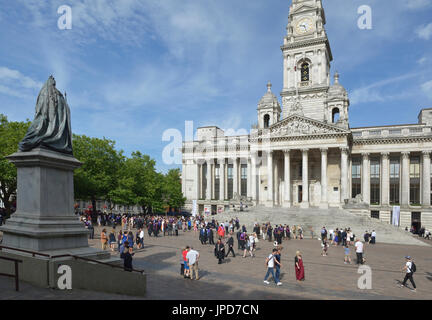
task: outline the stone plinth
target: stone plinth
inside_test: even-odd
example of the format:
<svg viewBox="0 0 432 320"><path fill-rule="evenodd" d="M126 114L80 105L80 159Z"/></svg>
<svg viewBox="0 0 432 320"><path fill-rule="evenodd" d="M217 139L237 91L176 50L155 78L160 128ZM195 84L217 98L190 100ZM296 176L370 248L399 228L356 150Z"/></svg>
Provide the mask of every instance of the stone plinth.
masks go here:
<svg viewBox="0 0 432 320"><path fill-rule="evenodd" d="M17 210L0 230L3 231L3 245L16 248L37 251L54 251L66 249L72 253L71 249L78 249L86 251L96 251L88 247L88 231L74 213L74 194L73 173L75 169L81 166L81 162L71 156L40 148L27 152L17 152L7 158L17 167L17 179L18 183L17 198Z"/></svg>

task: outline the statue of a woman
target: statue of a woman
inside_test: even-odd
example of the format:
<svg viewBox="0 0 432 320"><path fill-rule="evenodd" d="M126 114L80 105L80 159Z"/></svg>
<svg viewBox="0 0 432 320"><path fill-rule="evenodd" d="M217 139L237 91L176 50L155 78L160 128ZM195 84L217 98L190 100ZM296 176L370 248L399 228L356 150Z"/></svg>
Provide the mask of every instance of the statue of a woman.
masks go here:
<svg viewBox="0 0 432 320"><path fill-rule="evenodd" d="M70 116L70 109L65 99L60 91L55 87L56 83L54 78L51 75L42 88L38 96L36 106L36 112L35 117L24 138L19 144L19 150L25 152L33 149L39 147L50 149L58 152L72 155L72 136Z"/></svg>

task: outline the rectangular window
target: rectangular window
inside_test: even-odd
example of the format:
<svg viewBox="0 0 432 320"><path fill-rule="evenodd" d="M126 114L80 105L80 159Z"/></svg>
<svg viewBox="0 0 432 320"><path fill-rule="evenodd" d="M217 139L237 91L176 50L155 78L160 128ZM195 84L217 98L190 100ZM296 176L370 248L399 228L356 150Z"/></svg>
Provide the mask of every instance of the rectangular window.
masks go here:
<svg viewBox="0 0 432 320"><path fill-rule="evenodd" d="M355 163L353 160L352 167L352 178L354 179L359 178L360 180L361 176L361 163L356 161Z"/></svg>
<svg viewBox="0 0 432 320"><path fill-rule="evenodd" d="M370 164L370 203L373 204L379 204L380 202L380 163L379 159L371 159Z"/></svg>
<svg viewBox="0 0 432 320"><path fill-rule="evenodd" d="M356 158L358 159L353 159L352 164L352 198L354 198L359 194L361 194L361 159Z"/></svg>
<svg viewBox="0 0 432 320"><path fill-rule="evenodd" d="M417 157L412 157L410 160L410 178L419 178L420 176L420 159Z"/></svg>
<svg viewBox="0 0 432 320"><path fill-rule="evenodd" d="M247 196L247 166L246 164L242 164L241 167L241 196Z"/></svg>
<svg viewBox="0 0 432 320"><path fill-rule="evenodd" d="M215 199L220 200L221 200L220 193L220 166L218 163L215 167Z"/></svg>
<svg viewBox="0 0 432 320"><path fill-rule="evenodd" d="M400 168L400 166L399 159L391 159L390 162L390 178L399 179L400 173L399 174Z"/></svg>
<svg viewBox="0 0 432 320"><path fill-rule="evenodd" d="M398 158L391 158L390 161L390 204L395 205L401 204L400 203L399 194L400 182L400 159Z"/></svg>
<svg viewBox="0 0 432 320"><path fill-rule="evenodd" d="M375 219L379 219L379 211L371 211L371 218Z"/></svg>
<svg viewBox="0 0 432 320"><path fill-rule="evenodd" d="M232 199L233 197L233 165L231 164L232 165L228 165L227 170L228 179L227 188L228 186L227 195L228 199Z"/></svg>
<svg viewBox="0 0 432 320"><path fill-rule="evenodd" d="M420 203L420 158L418 157L411 157L410 160L410 204L413 205L419 205Z"/></svg>

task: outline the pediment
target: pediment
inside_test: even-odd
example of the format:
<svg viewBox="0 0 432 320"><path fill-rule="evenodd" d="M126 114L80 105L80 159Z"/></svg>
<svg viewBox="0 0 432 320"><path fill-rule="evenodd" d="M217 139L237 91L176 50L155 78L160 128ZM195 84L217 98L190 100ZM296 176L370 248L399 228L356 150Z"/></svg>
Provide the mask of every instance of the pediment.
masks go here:
<svg viewBox="0 0 432 320"><path fill-rule="evenodd" d="M276 137L283 136L285 137L323 135L333 135L348 134L349 131L339 127L320 121L298 115L292 115L275 124L269 128L271 137Z"/></svg>

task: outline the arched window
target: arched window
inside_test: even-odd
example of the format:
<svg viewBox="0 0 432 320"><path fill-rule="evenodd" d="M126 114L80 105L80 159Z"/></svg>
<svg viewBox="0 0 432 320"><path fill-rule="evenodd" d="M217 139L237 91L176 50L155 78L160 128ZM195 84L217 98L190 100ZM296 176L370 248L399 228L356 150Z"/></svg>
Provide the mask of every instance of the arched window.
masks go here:
<svg viewBox="0 0 432 320"><path fill-rule="evenodd" d="M307 81L309 81L309 64L305 62L301 66L301 80L302 82Z"/></svg>
<svg viewBox="0 0 432 320"><path fill-rule="evenodd" d="M340 117L340 112L338 108L334 108L332 111L332 123L337 123L339 121Z"/></svg>
<svg viewBox="0 0 432 320"><path fill-rule="evenodd" d="M267 113L265 116L264 114L264 128L269 128L270 124L270 117Z"/></svg>

